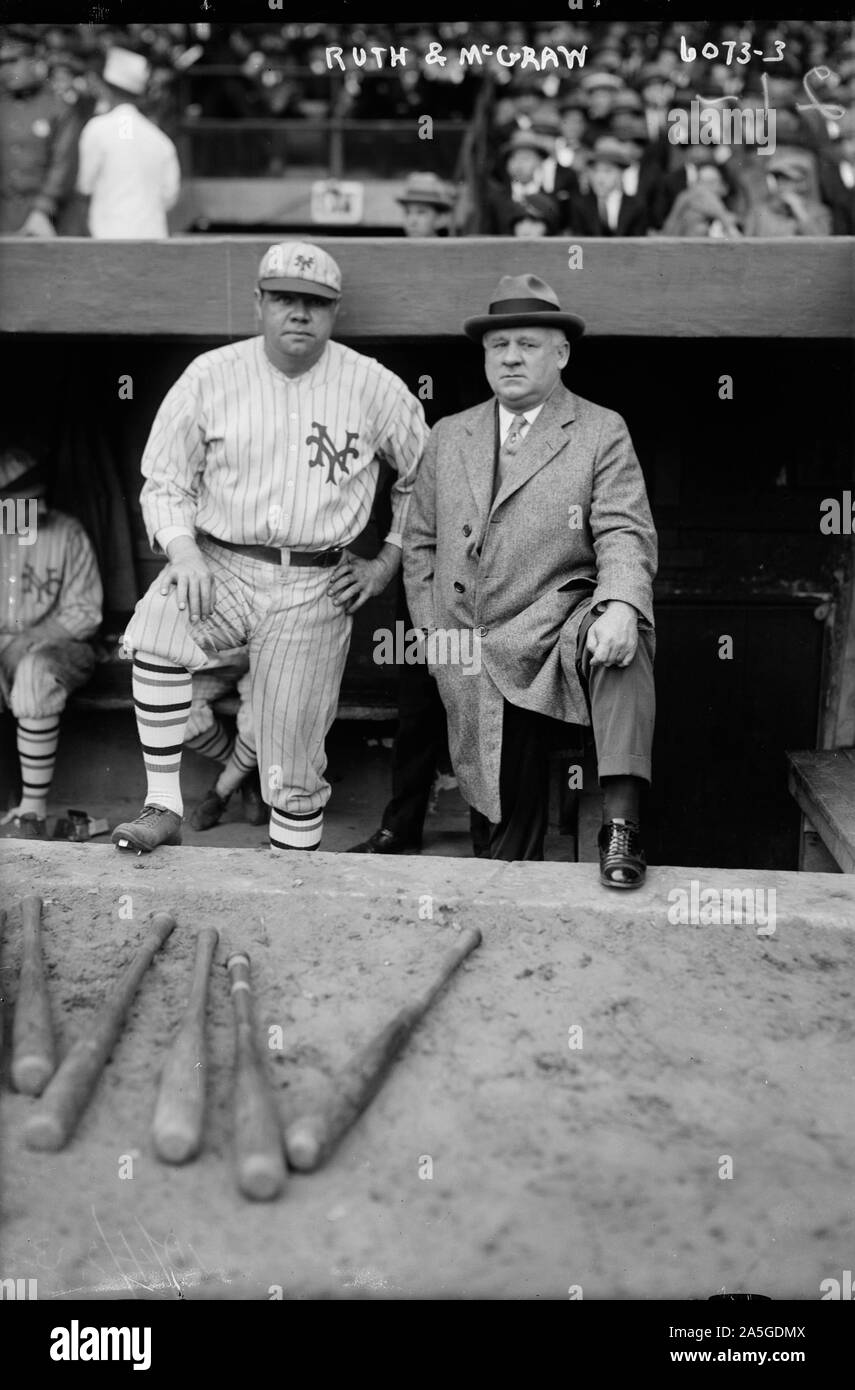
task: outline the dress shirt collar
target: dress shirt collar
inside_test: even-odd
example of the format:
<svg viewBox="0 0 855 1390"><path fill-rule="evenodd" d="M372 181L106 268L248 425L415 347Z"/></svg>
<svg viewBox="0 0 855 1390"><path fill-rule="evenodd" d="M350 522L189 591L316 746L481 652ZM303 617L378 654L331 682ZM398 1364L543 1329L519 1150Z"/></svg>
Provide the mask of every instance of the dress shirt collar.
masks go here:
<svg viewBox="0 0 855 1390"><path fill-rule="evenodd" d="M499 403L499 422L500 444L503 445L510 430L513 422L517 415ZM528 430L532 426L541 411L545 402L539 404L521 413L527 422Z"/></svg>

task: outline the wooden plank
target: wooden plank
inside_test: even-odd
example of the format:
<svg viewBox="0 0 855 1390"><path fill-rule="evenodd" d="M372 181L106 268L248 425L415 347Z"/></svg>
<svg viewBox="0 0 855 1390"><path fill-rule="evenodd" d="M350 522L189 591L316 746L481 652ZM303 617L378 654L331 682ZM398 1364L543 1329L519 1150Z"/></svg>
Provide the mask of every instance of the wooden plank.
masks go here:
<svg viewBox="0 0 855 1390"><path fill-rule="evenodd" d="M580 240L584 269L568 270L567 239L464 238L417 241L404 238L321 238L341 264L346 289L337 333L344 338L439 338L460 336L463 317L483 311L501 274L535 272L552 284L566 307L583 314L593 335L676 337L846 338L853 332L853 238L716 241L653 238ZM147 242L95 242L85 238L5 239L0 246L0 333L129 335L211 339L247 336L255 332L252 292L258 260L271 238L197 236Z"/></svg>
<svg viewBox="0 0 855 1390"><path fill-rule="evenodd" d="M790 765L789 790L833 857L844 873L855 873L855 753L851 750L840 749L827 751L800 751L787 754Z"/></svg>

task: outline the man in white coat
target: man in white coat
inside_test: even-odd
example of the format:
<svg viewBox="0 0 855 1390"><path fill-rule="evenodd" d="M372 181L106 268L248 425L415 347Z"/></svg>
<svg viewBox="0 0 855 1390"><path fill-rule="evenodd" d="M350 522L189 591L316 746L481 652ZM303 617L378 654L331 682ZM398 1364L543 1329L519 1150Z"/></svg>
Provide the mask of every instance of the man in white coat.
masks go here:
<svg viewBox="0 0 855 1390"><path fill-rule="evenodd" d="M108 50L103 71L101 109L85 126L80 137L77 191L89 199L88 226L93 239L151 239L168 237L167 212L176 203L180 189L180 168L175 144L137 108L139 100L145 93L151 70L145 56L119 47Z"/></svg>

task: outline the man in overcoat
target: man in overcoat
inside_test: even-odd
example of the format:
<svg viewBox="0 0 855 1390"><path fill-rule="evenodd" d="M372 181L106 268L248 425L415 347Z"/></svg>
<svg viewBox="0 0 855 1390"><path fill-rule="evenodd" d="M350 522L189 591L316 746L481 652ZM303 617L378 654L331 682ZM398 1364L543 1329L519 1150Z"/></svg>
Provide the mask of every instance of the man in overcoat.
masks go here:
<svg viewBox="0 0 855 1390"><path fill-rule="evenodd" d="M534 274L502 277L486 314L466 320L465 333L482 344L491 400L438 422L430 437L411 499L402 559L412 622L425 633L426 655L448 715L450 753L462 794L486 821L484 854L495 859L542 859L548 812L549 749L566 742L566 724L592 724L605 809L599 843L601 880L610 887L633 888L643 882L646 866L639 825L642 787L650 780L654 717L652 581L656 571L657 542L642 473L625 423L618 414L570 393L560 381L571 345L585 331L583 320L562 310L554 290Z"/></svg>

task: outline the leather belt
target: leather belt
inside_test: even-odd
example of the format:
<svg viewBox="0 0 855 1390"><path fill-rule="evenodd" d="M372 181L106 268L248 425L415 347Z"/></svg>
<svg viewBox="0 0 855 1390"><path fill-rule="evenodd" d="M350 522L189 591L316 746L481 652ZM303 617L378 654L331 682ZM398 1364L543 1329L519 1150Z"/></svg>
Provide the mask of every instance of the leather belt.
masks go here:
<svg viewBox="0 0 855 1390"><path fill-rule="evenodd" d="M277 565L332 567L337 564L342 554L341 548L331 549L319 552L309 552L284 549L256 544L234 543L201 532L208 541L249 558Z"/></svg>

